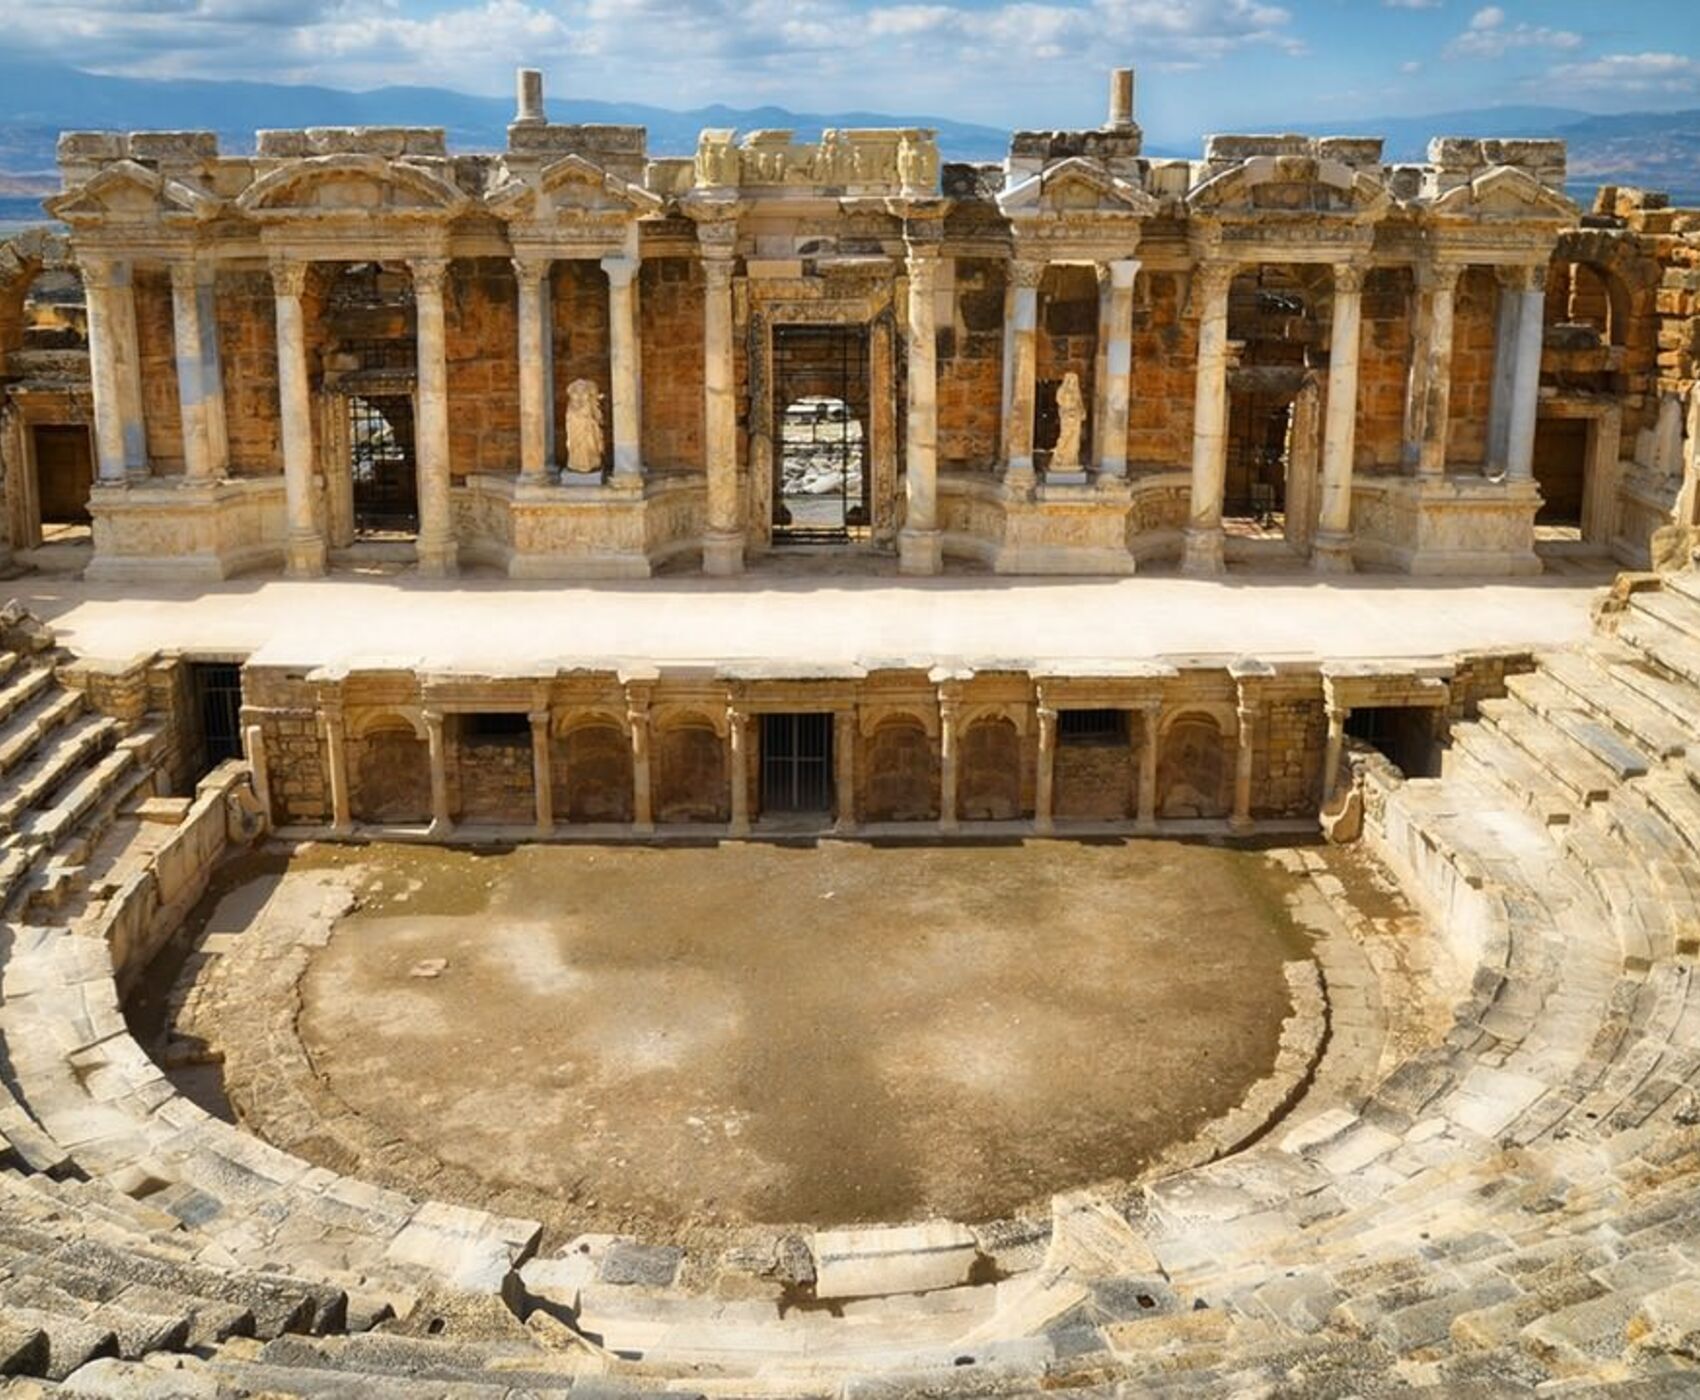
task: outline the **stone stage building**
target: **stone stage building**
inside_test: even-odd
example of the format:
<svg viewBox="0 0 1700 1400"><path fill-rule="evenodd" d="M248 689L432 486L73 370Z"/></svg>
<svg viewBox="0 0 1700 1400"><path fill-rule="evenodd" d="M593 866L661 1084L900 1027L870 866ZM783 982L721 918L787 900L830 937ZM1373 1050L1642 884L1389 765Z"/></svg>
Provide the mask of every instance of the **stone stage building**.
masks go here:
<svg viewBox="0 0 1700 1400"><path fill-rule="evenodd" d="M68 250L35 241L0 266L0 382L12 540L22 548L40 540L42 479L73 444L42 429L92 425L92 578L208 578L261 567L307 576L376 543L436 575L476 561L520 578L637 577L674 563L722 576L779 547L895 552L905 573L932 574L954 558L1006 573L1127 573L1158 559L1210 573L1234 557L1476 575L1536 572L1535 522L1552 519L1631 563L1680 508L1683 391L1694 370L1692 218L1614 191L1588 219L1565 197L1561 143L1437 139L1423 165L1387 164L1379 139L1216 136L1196 161L1145 157L1122 69L1102 129L1015 133L1002 165L942 164L930 130L702 133L695 158L649 158L642 127L549 124L537 74L525 72L505 152L451 156L439 128L265 130L253 155L223 155L210 132L66 133L59 146L65 189L47 205L71 230ZM23 303L34 275L57 260L79 272L87 294L87 369L26 344ZM576 387L594 432L570 461L565 418Z"/></svg>

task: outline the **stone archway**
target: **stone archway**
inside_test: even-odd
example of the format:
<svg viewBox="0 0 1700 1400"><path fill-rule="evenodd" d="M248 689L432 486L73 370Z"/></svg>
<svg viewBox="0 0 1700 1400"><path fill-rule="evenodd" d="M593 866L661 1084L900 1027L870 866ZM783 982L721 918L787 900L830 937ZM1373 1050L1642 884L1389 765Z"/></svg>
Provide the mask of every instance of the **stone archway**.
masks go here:
<svg viewBox="0 0 1700 1400"><path fill-rule="evenodd" d="M990 716L969 724L962 733L958 793L958 815L965 820L1015 820L1022 815L1021 787L1022 760L1020 735L1014 722L1006 716Z"/></svg>
<svg viewBox="0 0 1700 1400"><path fill-rule="evenodd" d="M556 797L556 808L569 822L590 823L598 822L629 823L633 816L633 766L631 744L625 732L613 722L593 721L577 725L554 740L551 771Z"/></svg>
<svg viewBox="0 0 1700 1400"><path fill-rule="evenodd" d="M394 714L377 717L365 728L349 737L349 766L352 774L351 811L357 821L379 824L424 824L432 817L431 768L428 743L404 715Z"/></svg>
<svg viewBox="0 0 1700 1400"><path fill-rule="evenodd" d="M1224 818L1230 813L1233 760L1221 725L1214 716L1195 711L1177 715L1165 728L1159 759L1157 811L1165 818Z"/></svg>
<svg viewBox="0 0 1700 1400"><path fill-rule="evenodd" d="M863 819L872 822L937 820L939 793L938 763L934 743L919 719L906 715L889 717L879 724L865 742L864 773L862 811Z"/></svg>
<svg viewBox="0 0 1700 1400"><path fill-rule="evenodd" d="M662 729L655 740L655 765L654 812L658 822L725 822L730 816L730 800L724 739L710 724L696 720L682 720Z"/></svg>

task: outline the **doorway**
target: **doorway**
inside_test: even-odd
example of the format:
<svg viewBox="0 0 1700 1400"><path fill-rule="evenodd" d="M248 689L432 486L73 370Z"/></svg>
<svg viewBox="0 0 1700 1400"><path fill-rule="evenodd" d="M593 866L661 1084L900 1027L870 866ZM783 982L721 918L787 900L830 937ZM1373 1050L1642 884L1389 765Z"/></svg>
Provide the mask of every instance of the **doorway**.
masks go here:
<svg viewBox="0 0 1700 1400"><path fill-rule="evenodd" d="M869 340L867 326L778 326L773 330L775 450L772 525L775 544L830 544L866 541L870 535L868 430Z"/></svg>
<svg viewBox="0 0 1700 1400"><path fill-rule="evenodd" d="M833 810L833 716L829 713L782 713L761 715L761 808L764 813L824 813Z"/></svg>
<svg viewBox="0 0 1700 1400"><path fill-rule="evenodd" d="M418 497L413 402L410 395L390 394L347 397L348 428L355 536L373 538L417 535L418 527Z"/></svg>
<svg viewBox="0 0 1700 1400"><path fill-rule="evenodd" d="M195 770L197 778L226 760L243 756L240 715L242 702L241 667L234 663L204 662L190 664L189 672L196 716L200 723L201 733Z"/></svg>
<svg viewBox="0 0 1700 1400"><path fill-rule="evenodd" d="M1533 462L1533 474L1540 490L1542 501L1536 520L1537 525L1569 527L1579 532L1582 522L1592 421L1585 418L1542 417L1537 422Z"/></svg>
<svg viewBox="0 0 1700 1400"><path fill-rule="evenodd" d="M88 503L93 483L93 454L89 429L82 425L36 425L32 430L37 499L44 543L87 535L90 522Z"/></svg>
<svg viewBox="0 0 1700 1400"><path fill-rule="evenodd" d="M1224 488L1223 514L1226 519L1246 522L1258 532L1279 534L1284 530L1285 499L1293 410L1292 393L1252 389L1232 395Z"/></svg>

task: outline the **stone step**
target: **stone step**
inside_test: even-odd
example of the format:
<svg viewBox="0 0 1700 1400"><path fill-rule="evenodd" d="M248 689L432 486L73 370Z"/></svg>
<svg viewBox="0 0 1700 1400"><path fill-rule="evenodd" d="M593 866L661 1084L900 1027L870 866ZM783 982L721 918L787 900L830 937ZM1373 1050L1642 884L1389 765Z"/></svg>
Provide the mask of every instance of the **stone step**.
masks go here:
<svg viewBox="0 0 1700 1400"><path fill-rule="evenodd" d="M1700 642L1669 622L1666 610L1657 605L1658 594L1634 596L1629 613L1620 621L1617 637L1632 646L1670 676L1689 686L1700 685Z"/></svg>
<svg viewBox="0 0 1700 1400"><path fill-rule="evenodd" d="M131 750L121 747L103 756L96 764L56 793L52 806L30 813L17 824L16 831L21 837L38 840L47 847L57 847L102 800L111 796L120 788L126 778L135 779L141 771Z"/></svg>
<svg viewBox="0 0 1700 1400"><path fill-rule="evenodd" d="M1691 734L1700 734L1700 690L1692 683L1673 679L1638 655L1605 663L1607 674L1669 715L1681 729Z"/></svg>
<svg viewBox="0 0 1700 1400"><path fill-rule="evenodd" d="M84 710L85 702L80 691L48 689L42 692L38 700L13 717L4 735L0 735L0 774L10 773L26 761L50 732L72 720Z"/></svg>
<svg viewBox="0 0 1700 1400"><path fill-rule="evenodd" d="M1648 803L1690 847L1695 856L1700 857L1700 791L1684 777L1668 774L1655 774L1637 786Z"/></svg>
<svg viewBox="0 0 1700 1400"><path fill-rule="evenodd" d="M1630 595L1631 606L1656 617L1700 643L1700 601L1696 601L1681 583L1671 581L1677 576L1661 577L1659 589L1640 589Z"/></svg>
<svg viewBox="0 0 1700 1400"><path fill-rule="evenodd" d="M1645 698L1607 670L1595 664L1583 653L1563 653L1544 658L1540 674L1570 692L1581 705L1619 728L1650 755L1660 758L1681 754L1691 745L1700 746L1700 733L1688 728L1655 703Z"/></svg>
<svg viewBox="0 0 1700 1400"><path fill-rule="evenodd" d="M1568 739L1587 757L1603 765L1620 780L1644 775L1656 761L1619 736L1615 730L1588 711L1578 707L1572 693L1541 672L1508 678L1507 687L1509 692L1559 734Z"/></svg>
<svg viewBox="0 0 1700 1400"><path fill-rule="evenodd" d="M19 1374L36 1375L55 1382L63 1381L81 1366L98 1357L118 1357L119 1345L116 1333L111 1329L31 1308L8 1306L4 1313L5 1320L13 1326L39 1330L46 1339L45 1355L40 1355L35 1368Z"/></svg>
<svg viewBox="0 0 1700 1400"><path fill-rule="evenodd" d="M213 1356L205 1366L222 1385L219 1396L294 1397L298 1400L419 1400L422 1395L434 1400L514 1400L537 1392L512 1387L499 1378L488 1381L436 1381L423 1388L417 1380L305 1367L292 1367ZM662 1400L659 1390L620 1386L585 1386L582 1392L603 1400ZM686 1389L669 1400L703 1396L703 1390Z"/></svg>
<svg viewBox="0 0 1700 1400"><path fill-rule="evenodd" d="M45 1370L49 1361L49 1342L46 1333L40 1328L6 1316L0 1316L0 1378L8 1376L40 1376Z"/></svg>
<svg viewBox="0 0 1700 1400"><path fill-rule="evenodd" d="M118 722L105 716L83 716L50 738L40 753L14 775L0 798L0 831L10 832L16 829L28 811L48 801L61 785L99 753L110 747L121 731Z"/></svg>
<svg viewBox="0 0 1700 1400"><path fill-rule="evenodd" d="M1489 724L1467 723L1452 730L1452 745L1472 762L1479 773L1496 786L1504 789L1548 826L1565 824L1574 819L1576 812L1568 794L1560 791L1544 770L1521 749Z"/></svg>
<svg viewBox="0 0 1700 1400"><path fill-rule="evenodd" d="M1616 779L1606 767L1584 754L1518 701L1510 697L1481 702L1480 712L1484 720L1520 749L1573 800L1584 806L1604 800L1616 784Z"/></svg>
<svg viewBox="0 0 1700 1400"><path fill-rule="evenodd" d="M50 665L38 665L15 671L8 675L4 685L0 685L0 724L6 724L25 707L31 704L55 686L56 681L53 669Z"/></svg>
<svg viewBox="0 0 1700 1400"><path fill-rule="evenodd" d="M117 1339L119 1356L134 1360L155 1351L177 1351L187 1344L189 1329L188 1317L177 1304L160 1313L139 1312L116 1303L84 1299L34 1274L24 1274L0 1281L0 1309L25 1308L110 1330Z"/></svg>

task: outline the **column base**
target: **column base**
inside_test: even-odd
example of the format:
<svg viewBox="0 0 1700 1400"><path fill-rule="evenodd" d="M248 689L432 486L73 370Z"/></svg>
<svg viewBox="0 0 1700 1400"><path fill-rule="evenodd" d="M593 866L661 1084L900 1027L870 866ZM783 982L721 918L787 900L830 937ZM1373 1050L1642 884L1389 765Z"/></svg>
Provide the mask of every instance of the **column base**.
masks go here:
<svg viewBox="0 0 1700 1400"><path fill-rule="evenodd" d="M427 829L427 836L434 840L444 840L452 836L455 825L451 819L442 818L432 820Z"/></svg>
<svg viewBox="0 0 1700 1400"><path fill-rule="evenodd" d="M1181 567L1184 574L1201 576L1218 575L1225 572L1224 537L1220 526L1206 528L1188 527L1185 533Z"/></svg>
<svg viewBox="0 0 1700 1400"><path fill-rule="evenodd" d="M1313 571L1319 573L1350 573L1355 571L1352 537L1349 533L1328 531L1320 531L1313 540L1310 562Z"/></svg>
<svg viewBox="0 0 1700 1400"><path fill-rule="evenodd" d="M459 573L458 544L454 539L431 540L421 537L417 545L417 572L426 577L451 577Z"/></svg>
<svg viewBox="0 0 1700 1400"><path fill-rule="evenodd" d="M286 575L292 577L317 577L325 574L327 549L324 538L316 532L291 535L286 542Z"/></svg>
<svg viewBox="0 0 1700 1400"><path fill-rule="evenodd" d="M1251 817L1235 814L1229 817L1228 826L1231 833L1238 834L1249 834L1254 828L1255 823Z"/></svg>
<svg viewBox="0 0 1700 1400"><path fill-rule="evenodd" d="M936 575L942 572L942 533L937 530L920 530L902 529L899 534L899 572L905 575Z"/></svg>
<svg viewBox="0 0 1700 1400"><path fill-rule="evenodd" d="M706 575L718 577L736 576L745 571L745 539L742 531L722 531L708 530L703 538L702 568Z"/></svg>

